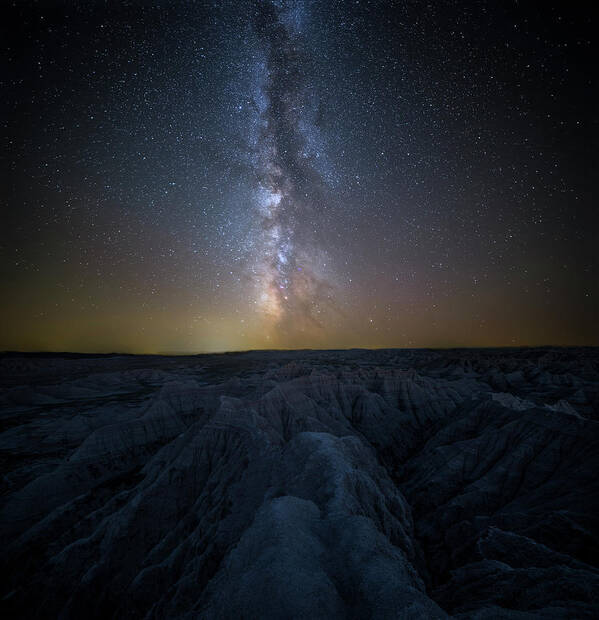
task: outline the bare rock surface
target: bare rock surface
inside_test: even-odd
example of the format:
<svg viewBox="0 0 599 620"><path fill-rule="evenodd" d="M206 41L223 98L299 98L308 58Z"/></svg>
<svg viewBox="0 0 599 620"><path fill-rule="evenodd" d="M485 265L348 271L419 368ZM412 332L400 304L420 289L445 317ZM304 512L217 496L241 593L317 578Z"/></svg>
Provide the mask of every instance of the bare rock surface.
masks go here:
<svg viewBox="0 0 599 620"><path fill-rule="evenodd" d="M137 356L1 355L0 454L2 461L0 528L3 543L1 609L3 617L38 618L593 618L599 617L599 350L544 348L540 349L255 352L183 357Z"/></svg>

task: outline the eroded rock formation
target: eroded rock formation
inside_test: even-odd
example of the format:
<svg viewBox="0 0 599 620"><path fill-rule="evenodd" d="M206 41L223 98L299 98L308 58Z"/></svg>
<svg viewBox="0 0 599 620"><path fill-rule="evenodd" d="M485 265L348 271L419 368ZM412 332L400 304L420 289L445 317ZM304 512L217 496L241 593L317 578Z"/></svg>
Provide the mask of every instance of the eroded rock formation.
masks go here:
<svg viewBox="0 0 599 620"><path fill-rule="evenodd" d="M1 606L10 617L261 618L592 618L598 616L599 412L599 351L592 349L530 349L526 350L261 352L180 358L119 356L3 356L0 360L2 378L0 452L3 463L0 526L4 543Z"/></svg>

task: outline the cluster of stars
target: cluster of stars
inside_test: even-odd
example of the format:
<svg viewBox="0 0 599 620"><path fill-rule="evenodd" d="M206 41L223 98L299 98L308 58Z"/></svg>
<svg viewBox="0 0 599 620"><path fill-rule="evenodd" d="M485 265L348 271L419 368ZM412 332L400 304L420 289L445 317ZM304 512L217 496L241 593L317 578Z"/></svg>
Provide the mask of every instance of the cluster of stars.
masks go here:
<svg viewBox="0 0 599 620"><path fill-rule="evenodd" d="M198 351L273 347L418 346L529 344L583 344L597 342L597 212L593 198L596 130L590 18L574 8L486 2L326 2L322 0L230 0L210 3L83 3L54 6L29 1L3 6L6 33L2 123L7 181L3 186L2 260L4 299L0 348L157 351Z"/></svg>

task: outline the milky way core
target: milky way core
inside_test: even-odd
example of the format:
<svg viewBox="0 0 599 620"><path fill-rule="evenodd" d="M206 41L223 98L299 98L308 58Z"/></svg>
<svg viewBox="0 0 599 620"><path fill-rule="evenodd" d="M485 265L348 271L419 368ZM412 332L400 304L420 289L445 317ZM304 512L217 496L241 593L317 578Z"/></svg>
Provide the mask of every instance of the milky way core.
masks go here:
<svg viewBox="0 0 599 620"><path fill-rule="evenodd" d="M318 99L308 85L303 68L307 62L308 41L302 35L302 25L306 18L302 5L283 8L265 3L256 12L253 22L260 52L257 73L260 77L258 96L254 104L258 112L252 134L256 136L253 163L257 181L256 202L259 226L252 251L258 303L270 324L267 328L272 337L281 333L284 338L322 328L321 315L333 305L334 290L327 267L327 256L315 225L319 214L314 210L332 188L327 184L326 163L326 146L317 126Z"/></svg>

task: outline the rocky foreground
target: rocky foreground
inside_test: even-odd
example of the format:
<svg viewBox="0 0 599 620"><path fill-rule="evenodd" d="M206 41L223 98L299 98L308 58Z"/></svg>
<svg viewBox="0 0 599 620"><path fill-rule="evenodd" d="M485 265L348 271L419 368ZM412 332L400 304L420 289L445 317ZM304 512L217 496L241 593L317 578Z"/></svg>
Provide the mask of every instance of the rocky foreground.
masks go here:
<svg viewBox="0 0 599 620"><path fill-rule="evenodd" d="M0 613L6 618L597 618L599 614L599 349L426 350L258 352L187 357L129 356L0 356L2 478L0 524L3 545Z"/></svg>

